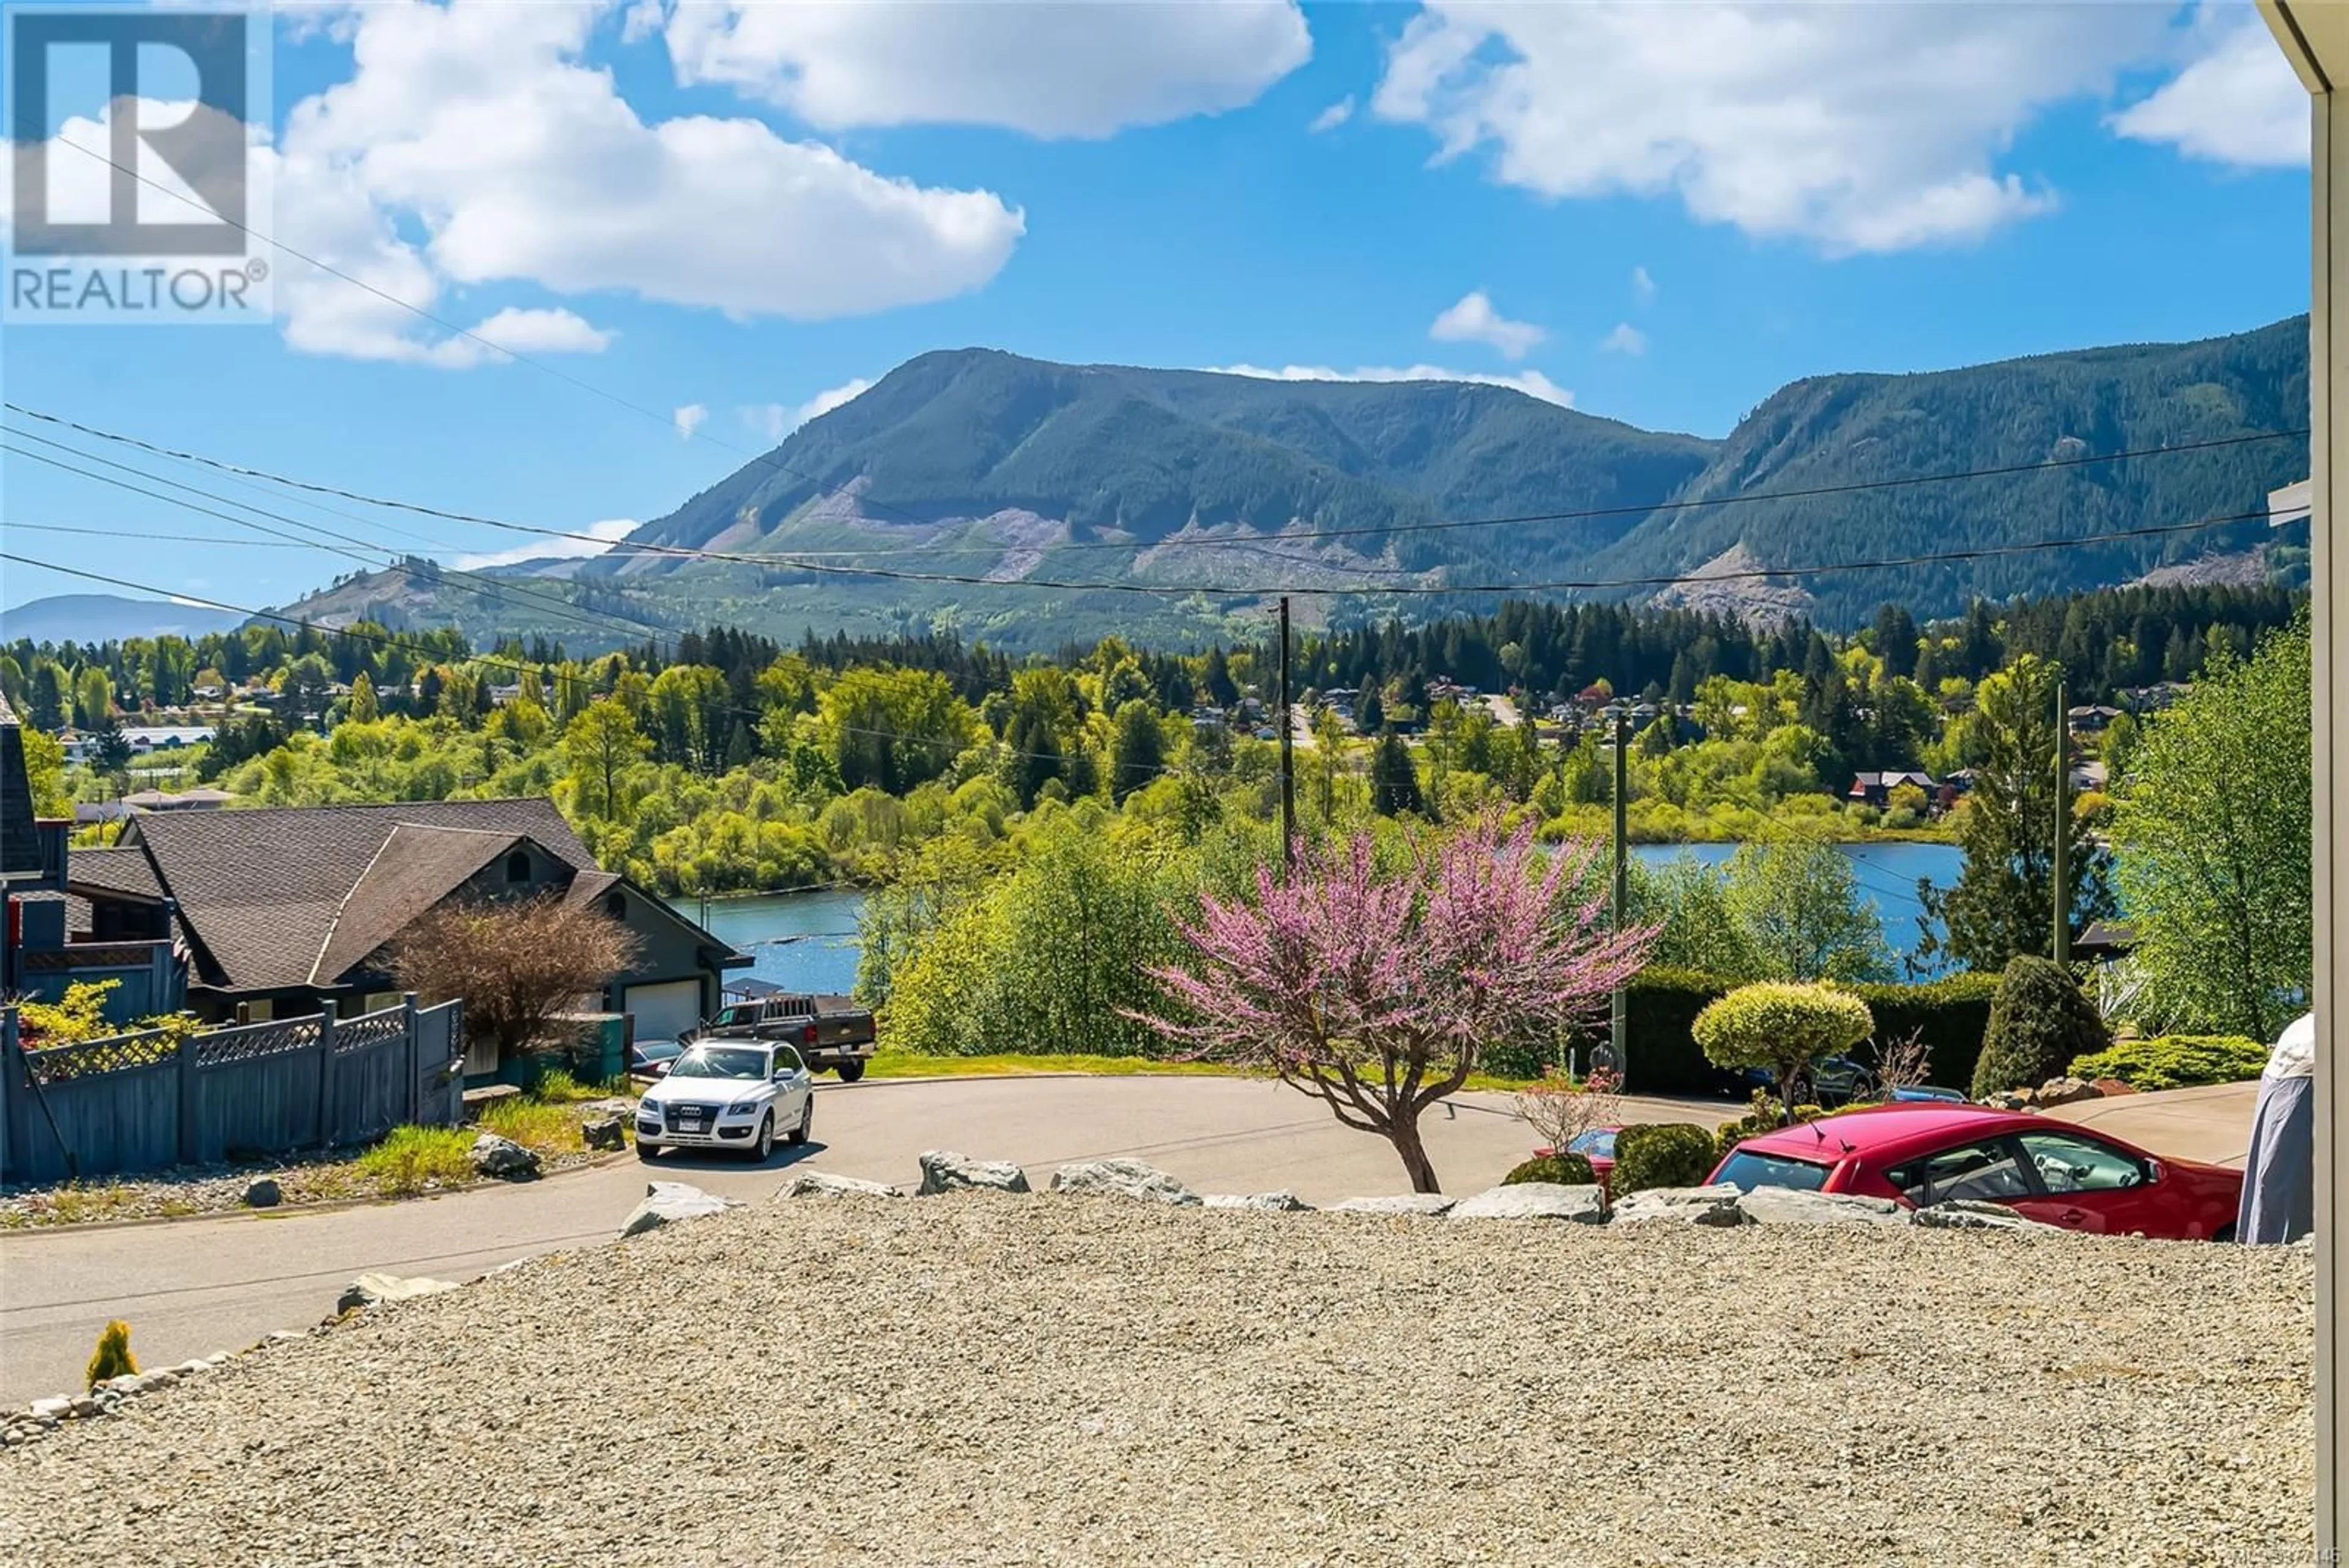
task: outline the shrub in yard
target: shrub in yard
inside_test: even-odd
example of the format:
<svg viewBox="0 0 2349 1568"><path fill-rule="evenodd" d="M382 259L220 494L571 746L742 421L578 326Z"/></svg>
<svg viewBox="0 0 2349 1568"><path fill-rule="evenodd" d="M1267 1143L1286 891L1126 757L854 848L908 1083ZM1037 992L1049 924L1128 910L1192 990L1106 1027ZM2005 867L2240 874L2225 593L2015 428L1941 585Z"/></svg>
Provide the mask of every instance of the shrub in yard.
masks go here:
<svg viewBox="0 0 2349 1568"><path fill-rule="evenodd" d="M1623 1127L1617 1135L1615 1163L1609 1183L1614 1197L1649 1189L1701 1186L1716 1163L1713 1136L1701 1127L1682 1124L1640 1124Z"/></svg>
<svg viewBox="0 0 2349 1568"><path fill-rule="evenodd" d="M1775 1073L1785 1107L1791 1115L1796 1084L1814 1057L1847 1051L1875 1030L1874 1018L1866 1003L1848 992L1825 984L1767 983L1744 986L1707 1006L1692 1023L1692 1035L1710 1061L1724 1069L1765 1068Z"/></svg>
<svg viewBox="0 0 2349 1568"><path fill-rule="evenodd" d="M125 1320L109 1321L100 1334L94 1354L87 1366L87 1386L93 1391L115 1376L138 1374L139 1368L129 1345L130 1327Z"/></svg>
<svg viewBox="0 0 2349 1568"><path fill-rule="evenodd" d="M2226 1035L2173 1035L2156 1038L2117 1041L2104 1050L2075 1058L2070 1064L2069 1075L2090 1082L2111 1077L2144 1092L2202 1085L2228 1083L2257 1078L2262 1073L2270 1054L2269 1048L2245 1037Z"/></svg>
<svg viewBox="0 0 2349 1568"><path fill-rule="evenodd" d="M475 1135L457 1128L406 1126L398 1127L356 1160L357 1168L388 1196L407 1196L420 1192L433 1185L454 1186L473 1179L469 1155Z"/></svg>
<svg viewBox="0 0 2349 1568"><path fill-rule="evenodd" d="M1794 1106L1791 1111L1772 1101L1765 1091L1755 1091L1748 1115L1720 1127L1714 1137L1715 1159L1724 1158L1742 1141L1791 1126L1819 1119L1828 1114L1823 1106L1809 1104Z"/></svg>
<svg viewBox="0 0 2349 1568"><path fill-rule="evenodd" d="M1577 1154L1557 1154L1531 1158L1514 1168L1503 1179L1503 1186L1532 1182L1570 1185L1588 1185L1595 1183L1595 1177L1588 1158Z"/></svg>
<svg viewBox="0 0 2349 1568"><path fill-rule="evenodd" d="M2110 1044L2110 1035L2095 1007L2063 968L2047 960L2026 955L2013 958L2003 971L1971 1085L1976 1099L2024 1086L2036 1086L2064 1073L2077 1058L2101 1052Z"/></svg>

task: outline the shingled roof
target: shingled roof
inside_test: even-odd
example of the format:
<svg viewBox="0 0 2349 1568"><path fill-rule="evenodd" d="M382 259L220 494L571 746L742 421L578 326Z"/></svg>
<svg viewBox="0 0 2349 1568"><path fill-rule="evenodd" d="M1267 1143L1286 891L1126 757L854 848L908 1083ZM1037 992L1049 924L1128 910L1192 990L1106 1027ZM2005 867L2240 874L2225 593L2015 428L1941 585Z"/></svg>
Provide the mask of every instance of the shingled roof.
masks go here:
<svg viewBox="0 0 2349 1568"><path fill-rule="evenodd" d="M31 798L21 728L4 694L0 696L0 877L22 877L39 874L43 868L43 852Z"/></svg>
<svg viewBox="0 0 2349 1568"><path fill-rule="evenodd" d="M354 932L408 898L398 871L411 857L431 863L427 881L437 879L453 841L429 832L391 846L400 828L460 830L462 845L524 837L584 872L596 872L595 862L549 800L535 798L150 814L133 818L122 842L145 849L195 943L203 983L222 990L245 991L307 986L346 909L380 857L391 853L378 888L362 901Z"/></svg>
<svg viewBox="0 0 2349 1568"><path fill-rule="evenodd" d="M158 903L165 897L145 850L134 846L104 848L75 848L68 851L67 883L75 891L93 890Z"/></svg>
<svg viewBox="0 0 2349 1568"><path fill-rule="evenodd" d="M510 832L401 824L394 828L362 877L347 896L329 928L307 980L311 985L332 988L351 969L510 849L527 841L527 836Z"/></svg>

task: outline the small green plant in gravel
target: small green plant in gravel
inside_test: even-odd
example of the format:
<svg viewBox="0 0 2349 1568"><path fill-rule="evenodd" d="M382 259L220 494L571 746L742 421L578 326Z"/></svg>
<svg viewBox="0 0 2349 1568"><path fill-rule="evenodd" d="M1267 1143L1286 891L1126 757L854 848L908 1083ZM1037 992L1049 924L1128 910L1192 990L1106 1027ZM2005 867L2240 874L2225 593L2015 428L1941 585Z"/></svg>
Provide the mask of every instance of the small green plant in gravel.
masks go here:
<svg viewBox="0 0 2349 1568"><path fill-rule="evenodd" d="M93 1391L115 1376L138 1374L139 1368L129 1345L130 1327L124 1320L112 1320L102 1330L94 1353L87 1366L87 1386Z"/></svg>
<svg viewBox="0 0 2349 1568"><path fill-rule="evenodd" d="M386 1196L410 1196L434 1186L456 1186L471 1179L473 1174L468 1156L475 1135L462 1129L406 1126L398 1127L355 1161L359 1170Z"/></svg>
<svg viewBox="0 0 2349 1568"><path fill-rule="evenodd" d="M479 1118L479 1127L544 1154L573 1151L581 1147L578 1113L570 1106L532 1095L496 1103L485 1108Z"/></svg>

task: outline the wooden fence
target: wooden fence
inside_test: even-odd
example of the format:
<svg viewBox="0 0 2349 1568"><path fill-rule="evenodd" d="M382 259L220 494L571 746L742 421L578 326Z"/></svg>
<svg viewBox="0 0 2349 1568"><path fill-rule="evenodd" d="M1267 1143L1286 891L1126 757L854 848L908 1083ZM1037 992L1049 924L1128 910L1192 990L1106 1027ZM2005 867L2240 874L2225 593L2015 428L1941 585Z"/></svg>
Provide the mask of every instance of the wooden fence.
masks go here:
<svg viewBox="0 0 2349 1568"><path fill-rule="evenodd" d="M317 1147L365 1143L402 1124L456 1125L462 1112L460 1002L419 1009L411 995L393 1008L341 1020L330 1003L319 1015L250 1024L182 1036L153 1031L45 1049L22 1048L14 1009L0 1012L0 1180L36 1182L149 1170L180 1163L210 1163Z"/></svg>

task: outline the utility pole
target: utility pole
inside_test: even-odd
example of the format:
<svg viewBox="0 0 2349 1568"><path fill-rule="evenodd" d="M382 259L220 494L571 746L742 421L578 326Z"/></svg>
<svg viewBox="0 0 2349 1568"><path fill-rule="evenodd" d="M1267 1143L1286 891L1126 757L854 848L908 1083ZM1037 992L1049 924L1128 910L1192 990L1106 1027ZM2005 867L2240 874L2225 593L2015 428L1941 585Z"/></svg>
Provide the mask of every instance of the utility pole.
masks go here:
<svg viewBox="0 0 2349 1568"><path fill-rule="evenodd" d="M1628 917L1627 822L1629 709L1619 703L1614 723L1614 742L1612 929L1619 935ZM1628 991L1619 984L1611 994L1610 1038L1616 1075L1624 1075L1628 1065L1625 1054L1628 1020Z"/></svg>
<svg viewBox="0 0 2349 1568"><path fill-rule="evenodd" d="M2059 677L2055 689L2055 809L2054 822L2053 877L2054 923L2051 955L2059 966L2068 965L2070 954L2068 865L2069 773L2068 755L2068 711L2065 684Z"/></svg>
<svg viewBox="0 0 2349 1568"><path fill-rule="evenodd" d="M1279 639L1278 678L1279 731L1279 801L1284 868L1294 869L1296 836L1293 758L1293 725L1290 657L1290 598L1285 595L1280 597L1278 608Z"/></svg>

